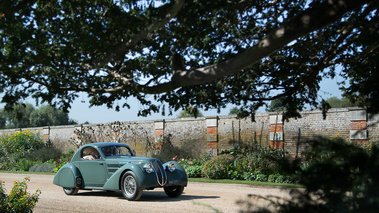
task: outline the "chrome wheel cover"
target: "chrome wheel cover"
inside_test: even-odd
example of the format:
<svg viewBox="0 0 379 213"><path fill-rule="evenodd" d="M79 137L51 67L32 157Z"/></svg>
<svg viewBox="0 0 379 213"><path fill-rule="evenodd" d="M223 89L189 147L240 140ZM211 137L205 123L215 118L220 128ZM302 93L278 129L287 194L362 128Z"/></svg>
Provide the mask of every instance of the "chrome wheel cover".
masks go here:
<svg viewBox="0 0 379 213"><path fill-rule="evenodd" d="M128 196L133 196L136 192L137 188L137 184L135 179L130 175L128 175L124 180L124 191L127 195Z"/></svg>

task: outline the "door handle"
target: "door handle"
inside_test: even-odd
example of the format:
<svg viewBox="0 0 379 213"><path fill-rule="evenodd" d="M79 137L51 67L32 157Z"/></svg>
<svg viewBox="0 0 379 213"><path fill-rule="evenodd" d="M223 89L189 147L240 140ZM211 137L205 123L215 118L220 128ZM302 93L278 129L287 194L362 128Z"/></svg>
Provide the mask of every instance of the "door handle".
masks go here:
<svg viewBox="0 0 379 213"><path fill-rule="evenodd" d="M99 163L99 165L103 165L103 163Z"/></svg>

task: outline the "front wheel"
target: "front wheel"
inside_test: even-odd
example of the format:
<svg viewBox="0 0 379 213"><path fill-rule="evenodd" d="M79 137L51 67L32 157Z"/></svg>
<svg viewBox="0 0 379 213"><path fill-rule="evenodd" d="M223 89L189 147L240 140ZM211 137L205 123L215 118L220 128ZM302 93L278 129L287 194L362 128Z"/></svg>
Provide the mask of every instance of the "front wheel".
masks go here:
<svg viewBox="0 0 379 213"><path fill-rule="evenodd" d="M79 188L67 188L63 187L63 191L64 191L66 195L73 195L77 194L77 193L79 190Z"/></svg>
<svg viewBox="0 0 379 213"><path fill-rule="evenodd" d="M142 189L139 187L138 180L135 175L132 171L125 172L121 179L121 190L123 195L127 200L132 201L138 200L141 197L142 193Z"/></svg>
<svg viewBox="0 0 379 213"><path fill-rule="evenodd" d="M184 186L167 186L169 187L164 187L164 190L166 194L170 197L179 197L182 193L184 189Z"/></svg>

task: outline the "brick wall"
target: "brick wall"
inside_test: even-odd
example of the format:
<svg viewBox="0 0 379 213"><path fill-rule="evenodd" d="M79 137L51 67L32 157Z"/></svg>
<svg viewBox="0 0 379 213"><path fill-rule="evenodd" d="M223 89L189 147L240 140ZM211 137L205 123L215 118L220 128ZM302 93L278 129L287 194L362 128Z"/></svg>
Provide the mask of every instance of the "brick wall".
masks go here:
<svg viewBox="0 0 379 213"><path fill-rule="evenodd" d="M120 133L120 138L134 150L138 156L147 156L146 147L150 144L155 143L159 137L165 136L169 136L173 145L189 149L199 154L210 152L217 154L220 150L227 149L240 145L246 145L251 146L256 144L265 147L269 147L287 150L291 156L295 157L309 147L308 141L316 136L321 135L327 137L340 137L348 141L365 145L369 143L379 141L379 115L367 115L364 110L357 108L330 109L325 120L319 110L301 112L301 118L293 119L283 122L280 114L276 113L258 113L255 117L255 122L251 122L251 118L238 119L234 116L218 116L195 118L172 119L148 121L128 122L123 122L124 129ZM74 130L79 128L92 127L95 129L102 125L94 125L74 126L63 126L30 128L31 131L39 130L46 141L48 139L56 146L64 151L76 147L69 141L75 138ZM107 127L97 131L99 141L112 141L112 130ZM0 135L7 133L12 133L20 129L13 129L9 130L0 130Z"/></svg>

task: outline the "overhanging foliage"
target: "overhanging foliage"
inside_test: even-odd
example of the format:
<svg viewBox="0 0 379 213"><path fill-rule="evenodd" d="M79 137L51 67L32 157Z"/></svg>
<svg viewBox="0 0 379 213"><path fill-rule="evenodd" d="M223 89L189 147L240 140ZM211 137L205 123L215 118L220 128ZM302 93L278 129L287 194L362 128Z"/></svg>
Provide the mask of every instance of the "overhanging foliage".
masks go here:
<svg viewBox="0 0 379 213"><path fill-rule="evenodd" d="M378 2L367 0L342 0L320 1L293 0L283 1L233 1L225 0L209 1L187 0L124 0L118 1L110 0L36 1L17 0L13 1L1 1L0 7L0 92L4 93L2 100L8 106L31 95L37 100L59 106L66 110L78 96L78 92L86 92L91 99L91 105L105 105L111 108L129 107L127 98L136 97L145 107L138 114L144 115L161 110L163 114L168 106L169 113L189 105L206 110L210 108L220 109L229 103L239 105L244 110L253 113L267 101L284 97L283 103L288 105L286 117L296 116L295 111L309 104L315 108L322 100L317 94L319 83L323 78L336 76L336 67L342 67L342 75L352 83L346 88L346 94L362 106L367 106L370 112L379 112L377 101L378 85L377 63L378 59ZM158 103L153 105L151 96ZM179 56L171 57L176 52Z"/></svg>

